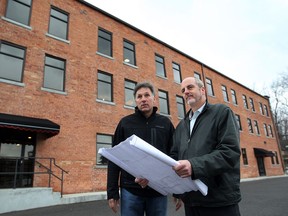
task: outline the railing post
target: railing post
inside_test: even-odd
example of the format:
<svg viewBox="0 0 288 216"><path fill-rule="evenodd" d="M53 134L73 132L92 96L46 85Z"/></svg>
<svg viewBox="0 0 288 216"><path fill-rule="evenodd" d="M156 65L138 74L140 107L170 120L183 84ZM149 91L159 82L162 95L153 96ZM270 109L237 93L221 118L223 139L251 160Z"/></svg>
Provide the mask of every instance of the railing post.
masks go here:
<svg viewBox="0 0 288 216"><path fill-rule="evenodd" d="M16 161L15 171L14 175L13 188L14 190L16 187L17 178L18 166L18 160L17 157L15 161Z"/></svg>

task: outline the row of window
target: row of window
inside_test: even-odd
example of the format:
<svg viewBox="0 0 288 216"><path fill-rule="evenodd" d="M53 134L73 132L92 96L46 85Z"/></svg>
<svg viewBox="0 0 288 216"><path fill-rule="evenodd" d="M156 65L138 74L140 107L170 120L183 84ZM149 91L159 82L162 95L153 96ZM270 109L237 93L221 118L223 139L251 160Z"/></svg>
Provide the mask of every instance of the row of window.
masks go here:
<svg viewBox="0 0 288 216"><path fill-rule="evenodd" d="M252 134L260 135L260 129L259 131L258 121L256 120L255 119L252 124L252 120L249 118L247 118L247 122L249 133ZM271 125L267 125L266 123L263 123L264 132L267 138L268 137L274 137L272 127ZM242 131L242 126L241 122L240 117L238 114L235 114L236 119L238 124L239 130Z"/></svg>
<svg viewBox="0 0 288 216"><path fill-rule="evenodd" d="M49 81L46 83L44 78L44 87L50 89L61 91L64 91L65 69L65 60L50 57L46 57L45 69L47 69L46 77ZM65 40L68 40L68 34L69 14L61 9L51 6L48 34L51 36ZM32 0L12 0L7 2L6 18L18 23L29 26L31 13ZM6 79L18 82L22 82L22 76L21 63L23 67L23 61L25 54L25 49L20 47L16 48L7 48L4 44L4 47L1 46L1 53L5 53L11 57L18 61L16 64L11 66L7 61L7 68L12 69L13 72L8 74L7 70L0 73L0 77ZM98 46L97 53L109 57L113 57L113 34L102 28L98 28ZM125 39L123 41L123 62L136 67L136 55L135 44ZM166 78L165 60L163 56L155 54L156 74L158 76ZM173 75L175 83L181 83L182 79L181 74L181 68L178 63L172 62ZM213 88L212 80L206 77L205 80L207 92L208 96L215 96ZM267 106L259 102L260 113L263 115L269 116ZM229 102L227 87L224 85L221 86L224 101ZM236 93L235 89L231 89L232 104L238 105ZM242 95L243 103L245 108L249 109L246 95ZM254 101L250 96L249 101L251 110L255 113ZM160 93L160 102L167 99L167 94ZM194 71L194 76L201 79L201 75ZM169 114L168 106L162 113ZM105 98L111 101L113 101L112 98ZM6 47L9 51L5 52ZM57 82L49 82L53 80ZM177 97L177 104L179 100Z"/></svg>
<svg viewBox="0 0 288 216"><path fill-rule="evenodd" d="M249 165L248 161L248 157L246 152L246 148L241 148L241 153L242 157L243 165ZM274 156L269 157L271 158L271 162L273 165L277 165L275 164L279 165L279 160L278 155L276 151L272 152L274 153Z"/></svg>

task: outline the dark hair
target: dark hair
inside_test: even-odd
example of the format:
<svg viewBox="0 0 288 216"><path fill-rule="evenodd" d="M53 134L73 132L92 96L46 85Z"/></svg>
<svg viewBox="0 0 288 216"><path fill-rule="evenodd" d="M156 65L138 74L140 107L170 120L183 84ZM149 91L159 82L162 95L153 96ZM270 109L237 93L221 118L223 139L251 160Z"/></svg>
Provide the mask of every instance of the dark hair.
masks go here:
<svg viewBox="0 0 288 216"><path fill-rule="evenodd" d="M154 92L154 88L152 84L148 82L140 82L142 83L138 83L135 87L133 93L135 99L137 91L141 88L149 88L151 91L154 97L155 93Z"/></svg>

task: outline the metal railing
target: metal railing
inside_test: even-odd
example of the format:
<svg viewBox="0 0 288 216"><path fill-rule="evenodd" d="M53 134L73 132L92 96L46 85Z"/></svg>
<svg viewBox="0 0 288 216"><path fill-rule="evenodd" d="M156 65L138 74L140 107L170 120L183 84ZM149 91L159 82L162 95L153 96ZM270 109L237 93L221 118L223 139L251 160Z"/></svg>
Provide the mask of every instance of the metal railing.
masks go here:
<svg viewBox="0 0 288 216"><path fill-rule="evenodd" d="M51 187L51 183L52 177L54 177L60 181L60 188L61 198L63 194L64 173L68 174L68 171L65 170L56 164L55 158L32 157L20 157L18 158L1 158L1 160L5 161L15 161L15 165L11 164L11 165L16 168L14 170L8 169L8 171L0 172L0 176L9 176L13 175L13 189L21 187L23 187L22 185L18 186L17 183L17 177L25 175L33 175L33 177L37 174L44 175L48 175L48 187ZM23 171L19 170L20 164L24 163L26 161L32 161L33 165L32 166L34 171ZM51 169L56 168L59 173L60 170L60 176L57 175L55 171ZM35 171L36 167L38 169L43 169L43 171ZM46 161L46 163L41 162L39 161L44 161L42 160Z"/></svg>

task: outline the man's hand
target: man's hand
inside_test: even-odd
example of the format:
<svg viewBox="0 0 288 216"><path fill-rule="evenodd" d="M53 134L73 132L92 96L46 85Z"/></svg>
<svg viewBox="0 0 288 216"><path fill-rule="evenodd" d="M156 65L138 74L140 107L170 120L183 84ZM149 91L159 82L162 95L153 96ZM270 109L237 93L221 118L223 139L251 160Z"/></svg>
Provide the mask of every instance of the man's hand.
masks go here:
<svg viewBox="0 0 288 216"><path fill-rule="evenodd" d="M119 206L120 202L118 198L118 200L113 199L109 199L108 201L109 207L114 211L112 212L117 213Z"/></svg>
<svg viewBox="0 0 288 216"><path fill-rule="evenodd" d="M147 179L141 178L135 178L135 182L139 184L142 188L144 188L148 185L149 181Z"/></svg>
<svg viewBox="0 0 288 216"><path fill-rule="evenodd" d="M192 174L192 168L191 163L187 160L178 160L179 164L173 167L173 169L177 174L179 176L183 178L190 177Z"/></svg>

